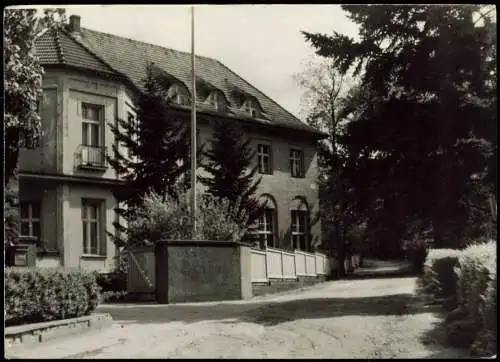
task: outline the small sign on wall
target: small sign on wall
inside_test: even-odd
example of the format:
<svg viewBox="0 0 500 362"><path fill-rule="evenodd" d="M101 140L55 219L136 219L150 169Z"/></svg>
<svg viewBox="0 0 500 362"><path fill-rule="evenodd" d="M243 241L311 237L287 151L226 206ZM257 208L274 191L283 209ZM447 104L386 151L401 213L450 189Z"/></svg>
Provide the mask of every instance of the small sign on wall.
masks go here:
<svg viewBox="0 0 500 362"><path fill-rule="evenodd" d="M14 265L17 266L27 266L27 251L23 250L24 251L19 251L15 253L14 260Z"/></svg>

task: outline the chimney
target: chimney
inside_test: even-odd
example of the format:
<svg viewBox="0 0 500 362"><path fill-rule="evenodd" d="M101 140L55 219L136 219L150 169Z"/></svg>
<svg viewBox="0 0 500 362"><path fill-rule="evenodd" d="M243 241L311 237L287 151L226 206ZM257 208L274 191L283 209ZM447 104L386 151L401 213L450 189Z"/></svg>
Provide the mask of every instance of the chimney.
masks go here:
<svg viewBox="0 0 500 362"><path fill-rule="evenodd" d="M80 24L81 20L80 16L76 15L71 15L69 19L69 28L71 33L80 33Z"/></svg>

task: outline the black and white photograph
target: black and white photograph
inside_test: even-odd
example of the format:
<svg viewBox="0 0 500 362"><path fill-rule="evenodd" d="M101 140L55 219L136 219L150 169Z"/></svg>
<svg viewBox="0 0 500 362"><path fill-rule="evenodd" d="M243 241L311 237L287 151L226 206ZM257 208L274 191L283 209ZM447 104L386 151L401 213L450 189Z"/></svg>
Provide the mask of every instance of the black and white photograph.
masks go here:
<svg viewBox="0 0 500 362"><path fill-rule="evenodd" d="M4 359L13 359L442 359L497 358L497 39L496 4L168 4L60 5L18 5L4 7Z"/></svg>

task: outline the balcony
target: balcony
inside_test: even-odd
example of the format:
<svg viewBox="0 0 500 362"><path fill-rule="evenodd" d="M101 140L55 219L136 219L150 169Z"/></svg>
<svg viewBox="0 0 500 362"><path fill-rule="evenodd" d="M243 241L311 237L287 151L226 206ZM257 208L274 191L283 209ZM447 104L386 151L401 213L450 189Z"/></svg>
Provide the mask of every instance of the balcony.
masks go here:
<svg viewBox="0 0 500 362"><path fill-rule="evenodd" d="M93 170L102 171L107 168L106 155L106 147L96 146L80 145L78 149L77 156L77 164L78 168L88 170Z"/></svg>

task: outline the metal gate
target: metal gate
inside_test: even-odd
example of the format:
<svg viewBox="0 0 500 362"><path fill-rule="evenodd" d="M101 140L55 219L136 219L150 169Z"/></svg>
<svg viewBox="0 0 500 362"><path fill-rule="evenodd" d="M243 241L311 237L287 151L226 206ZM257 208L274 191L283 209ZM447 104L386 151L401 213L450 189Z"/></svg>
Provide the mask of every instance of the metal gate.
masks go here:
<svg viewBox="0 0 500 362"><path fill-rule="evenodd" d="M156 283L156 278L155 257L154 248L151 246L143 246L139 247L135 247L127 250L128 263L127 284L127 290L128 294L146 294L155 293Z"/></svg>

